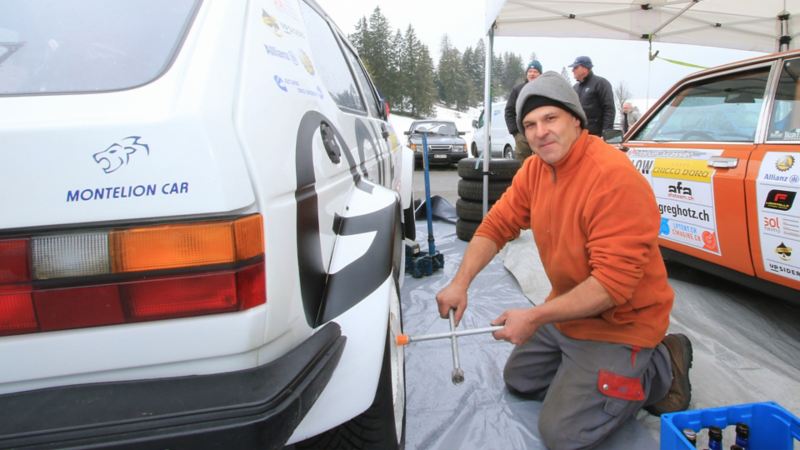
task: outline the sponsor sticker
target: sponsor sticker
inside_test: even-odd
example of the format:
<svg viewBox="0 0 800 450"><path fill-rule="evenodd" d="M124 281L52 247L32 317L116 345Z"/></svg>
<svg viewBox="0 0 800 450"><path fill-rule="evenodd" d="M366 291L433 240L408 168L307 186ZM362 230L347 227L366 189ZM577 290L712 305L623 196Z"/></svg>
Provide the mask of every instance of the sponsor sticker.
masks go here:
<svg viewBox="0 0 800 450"><path fill-rule="evenodd" d="M646 178L653 188L661 215L660 237L681 244L715 254L721 255L715 214L713 181L714 169L707 166L708 159L714 156L718 156L723 152L716 150L635 148L629 150L627 154L635 168Z"/></svg>
<svg viewBox="0 0 800 450"><path fill-rule="evenodd" d="M778 276L800 282L800 262L794 251L800 247L800 208L795 206L797 195L797 185L800 180L800 167L797 154L782 152L767 152L762 161L757 179L756 188L759 226L758 227L760 249L762 257L763 270Z"/></svg>

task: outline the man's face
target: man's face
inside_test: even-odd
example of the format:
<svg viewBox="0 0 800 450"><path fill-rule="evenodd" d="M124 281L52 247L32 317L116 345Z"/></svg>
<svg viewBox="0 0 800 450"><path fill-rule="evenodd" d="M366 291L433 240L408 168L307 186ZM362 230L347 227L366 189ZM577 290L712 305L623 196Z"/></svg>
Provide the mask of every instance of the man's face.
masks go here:
<svg viewBox="0 0 800 450"><path fill-rule="evenodd" d="M579 82L584 80L588 74L589 73L589 69L581 65L577 65L572 68L574 78Z"/></svg>
<svg viewBox="0 0 800 450"><path fill-rule="evenodd" d="M542 106L531 111L523 118L522 122L526 139L535 153L545 162L551 165L557 163L566 157L571 147L581 133L580 122L575 116L556 106Z"/></svg>
<svg viewBox="0 0 800 450"><path fill-rule="evenodd" d="M534 68L531 68L527 70L526 76L528 81L532 81L540 76L541 74L538 70Z"/></svg>
<svg viewBox="0 0 800 450"><path fill-rule="evenodd" d="M622 109L624 113L628 113L632 111L632 109L633 109L631 104L626 102L625 104L624 102Z"/></svg>

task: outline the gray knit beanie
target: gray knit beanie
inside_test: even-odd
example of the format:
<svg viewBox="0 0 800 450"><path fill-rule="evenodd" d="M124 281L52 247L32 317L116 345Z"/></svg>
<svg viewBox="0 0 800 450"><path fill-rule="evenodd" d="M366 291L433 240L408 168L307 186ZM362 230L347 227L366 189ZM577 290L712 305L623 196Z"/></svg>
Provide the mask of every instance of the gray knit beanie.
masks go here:
<svg viewBox="0 0 800 450"><path fill-rule="evenodd" d="M561 75L553 71L549 71L534 80L525 84L520 92L516 102L517 124L519 130L524 130L522 122L524 115L536 108L525 108L526 103L538 103L540 107L546 104L561 107L579 119L582 128L586 128L587 121L585 113L582 108L577 94L573 89ZM541 102L542 98L547 99L552 101Z"/></svg>

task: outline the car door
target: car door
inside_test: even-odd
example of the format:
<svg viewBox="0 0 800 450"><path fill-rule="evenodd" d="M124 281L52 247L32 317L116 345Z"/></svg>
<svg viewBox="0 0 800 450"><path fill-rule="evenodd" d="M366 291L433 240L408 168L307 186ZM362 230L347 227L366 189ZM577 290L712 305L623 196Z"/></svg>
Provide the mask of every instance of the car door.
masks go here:
<svg viewBox="0 0 800 450"><path fill-rule="evenodd" d="M493 157L500 156L503 154L503 150L508 132L505 123L504 106L499 105L493 105L492 114L491 138L492 154Z"/></svg>
<svg viewBox="0 0 800 450"><path fill-rule="evenodd" d="M755 273L760 278L796 290L800 289L800 201L797 196L800 185L800 57L781 61L776 66L776 79L765 119L764 143L757 146L753 152L748 169L746 181L749 233Z"/></svg>
<svg viewBox="0 0 800 450"><path fill-rule="evenodd" d="M745 178L748 173L748 164L755 147L756 134L764 103L772 62L765 62L755 65L717 72L689 80L672 91L637 129L626 144L629 158L653 188L662 215L659 242L668 258L671 250L676 256L683 255L749 276L755 274L750 250L745 195Z"/></svg>

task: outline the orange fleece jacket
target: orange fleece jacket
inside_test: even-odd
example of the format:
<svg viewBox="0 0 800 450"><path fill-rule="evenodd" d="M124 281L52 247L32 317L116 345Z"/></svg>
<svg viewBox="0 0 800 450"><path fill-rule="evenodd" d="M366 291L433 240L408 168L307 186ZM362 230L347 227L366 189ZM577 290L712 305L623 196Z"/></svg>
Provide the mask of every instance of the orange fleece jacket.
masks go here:
<svg viewBox="0 0 800 450"><path fill-rule="evenodd" d="M486 216L474 234L492 239L500 249L523 229L531 229L552 289L545 301L568 292L591 275L597 279L611 296L616 306L594 317L563 322L555 325L567 336L576 339L618 343L649 348L655 347L665 335L674 298L657 242L660 223L660 215L652 189L624 154L583 130L566 157L554 165L549 165L534 155L526 160L514 178L511 185Z"/></svg>

